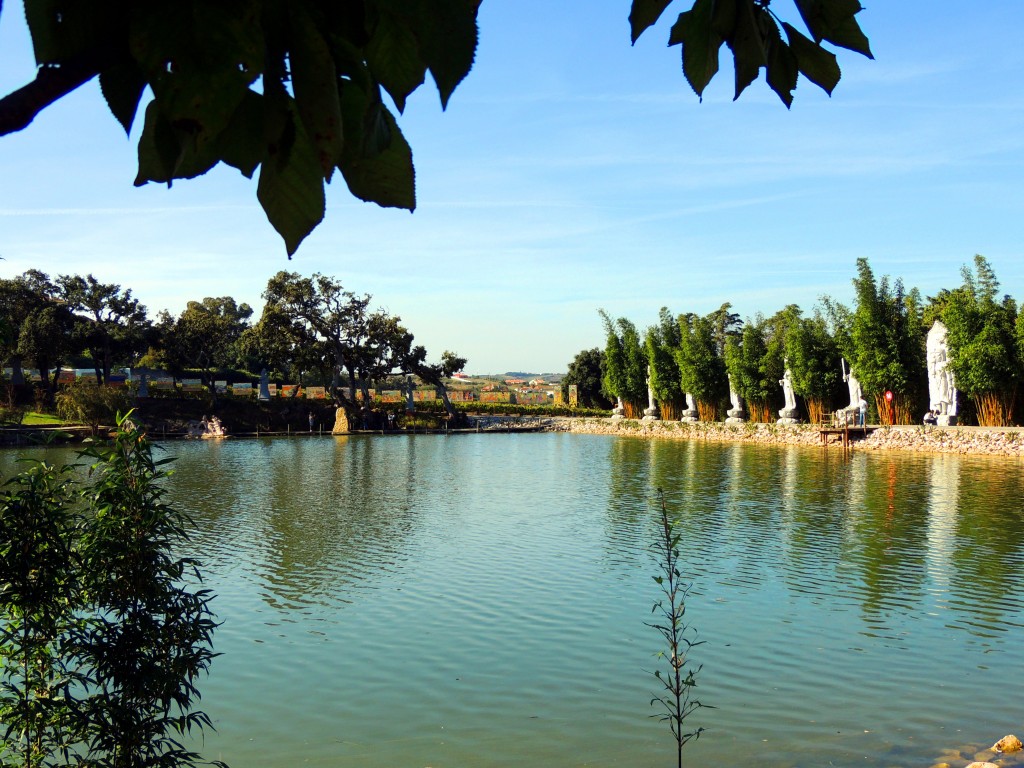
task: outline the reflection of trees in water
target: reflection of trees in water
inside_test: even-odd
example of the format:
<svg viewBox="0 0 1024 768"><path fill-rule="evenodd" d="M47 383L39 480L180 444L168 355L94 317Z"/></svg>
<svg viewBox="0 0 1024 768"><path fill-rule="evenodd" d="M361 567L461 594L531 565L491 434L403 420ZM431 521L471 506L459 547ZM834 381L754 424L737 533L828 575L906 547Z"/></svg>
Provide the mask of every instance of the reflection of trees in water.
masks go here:
<svg viewBox="0 0 1024 768"><path fill-rule="evenodd" d="M631 566L646 562L648 545L653 531L653 509L652 502L657 485L650 476L651 453L655 440L620 438L612 439L607 468L608 500L607 505L606 528L604 539L607 559L613 564ZM601 477L593 477L593 483L602 483Z"/></svg>
<svg viewBox="0 0 1024 768"><path fill-rule="evenodd" d="M619 559L644 549L654 534L655 510L652 501L656 487L663 488L669 513L679 518L678 532L682 535L681 552L689 575L696 576L709 572L721 572L744 586L755 586L769 558L766 548L776 546L778 476L767 468L778 453L736 444L708 444L692 441L626 440L616 440L611 455L607 547Z"/></svg>
<svg viewBox="0 0 1024 768"><path fill-rule="evenodd" d="M959 511L955 523L955 545L952 550L950 565L950 608L967 616L956 624L980 636L993 637L993 630L1006 628L1004 617L1008 609L1012 609L1020 621L1022 582L1024 578L1024 543L1021 501L1024 485L1019 464L1015 462L964 459L959 464Z"/></svg>
<svg viewBox="0 0 1024 768"><path fill-rule="evenodd" d="M786 581L789 586L816 599L831 599L835 586L833 581L840 568L840 555L847 508L845 494L850 467L841 453L827 450L821 451L790 447L785 465L787 476L784 485L791 490L784 494L782 527L787 535L782 559L784 564Z"/></svg>
<svg viewBox="0 0 1024 768"><path fill-rule="evenodd" d="M267 546L265 565L261 568L270 594L265 597L271 606L288 608L315 603L334 605L347 602L353 588L372 587L382 574L400 567L401 552L412 529L412 496L416 483L415 440L398 445L399 438L339 438L333 438L333 445L321 440L293 441L287 456L275 456L275 463L268 468L270 479L266 524Z"/></svg>
<svg viewBox="0 0 1024 768"><path fill-rule="evenodd" d="M864 464L863 473L851 478L851 483L862 484L861 504L849 508L851 524L844 542L842 561L859 573L861 584L861 605L867 621L871 624L883 619L892 610L905 611L921 600L926 579L925 567L928 548L929 488L923 460L909 461L902 457L878 456L864 463L859 456L853 460L854 465Z"/></svg>

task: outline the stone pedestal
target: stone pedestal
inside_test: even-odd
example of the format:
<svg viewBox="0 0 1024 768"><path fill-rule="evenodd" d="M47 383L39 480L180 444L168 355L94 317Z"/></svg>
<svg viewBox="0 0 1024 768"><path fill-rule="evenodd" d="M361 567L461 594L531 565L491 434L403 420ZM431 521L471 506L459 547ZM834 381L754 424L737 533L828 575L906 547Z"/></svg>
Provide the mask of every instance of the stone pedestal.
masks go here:
<svg viewBox="0 0 1024 768"><path fill-rule="evenodd" d="M699 421L699 414L696 408L695 399L691 393L685 393L686 408L684 409L680 418L680 421L686 423L695 423Z"/></svg>
<svg viewBox="0 0 1024 768"><path fill-rule="evenodd" d="M644 410L644 415L641 421L656 421L660 420L659 410L655 406L650 406Z"/></svg>
<svg viewBox="0 0 1024 768"><path fill-rule="evenodd" d="M728 378L730 402L732 406L727 412L726 423L735 424L745 422L745 414L740 396L735 390L731 376L730 374Z"/></svg>
<svg viewBox="0 0 1024 768"><path fill-rule="evenodd" d="M625 410L621 400L621 398L619 398L615 407L612 412L611 419L616 420L621 420L625 418Z"/></svg>
<svg viewBox="0 0 1024 768"><path fill-rule="evenodd" d="M332 430L332 434L348 434L350 431L350 426L346 411L343 407L338 407L336 410L336 417L334 426Z"/></svg>
<svg viewBox="0 0 1024 768"><path fill-rule="evenodd" d="M726 423L731 424L736 424L745 423L745 412L741 409L730 409L727 413Z"/></svg>
<svg viewBox="0 0 1024 768"><path fill-rule="evenodd" d="M780 417L776 423L780 425L791 425L798 424L798 411L794 408L783 408L778 412Z"/></svg>
<svg viewBox="0 0 1024 768"><path fill-rule="evenodd" d="M937 417L937 426L957 426L957 418L956 414L942 414Z"/></svg>

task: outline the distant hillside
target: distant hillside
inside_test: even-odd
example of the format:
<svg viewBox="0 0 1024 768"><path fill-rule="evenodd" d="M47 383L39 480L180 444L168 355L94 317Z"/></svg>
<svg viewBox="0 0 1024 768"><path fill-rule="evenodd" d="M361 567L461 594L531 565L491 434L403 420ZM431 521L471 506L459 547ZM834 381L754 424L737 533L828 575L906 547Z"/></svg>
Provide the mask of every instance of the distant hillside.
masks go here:
<svg viewBox="0 0 1024 768"><path fill-rule="evenodd" d="M519 378L528 379L539 378L547 380L559 380L564 377L567 373L554 373L550 372L540 373L516 371L517 372L510 371L503 374L495 374L498 376L509 378Z"/></svg>

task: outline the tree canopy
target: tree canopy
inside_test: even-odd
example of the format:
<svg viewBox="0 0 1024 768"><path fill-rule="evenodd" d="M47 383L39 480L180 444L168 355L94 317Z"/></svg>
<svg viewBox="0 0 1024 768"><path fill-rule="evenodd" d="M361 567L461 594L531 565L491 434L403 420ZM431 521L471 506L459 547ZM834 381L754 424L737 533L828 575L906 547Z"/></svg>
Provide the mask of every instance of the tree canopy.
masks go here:
<svg viewBox="0 0 1024 768"><path fill-rule="evenodd" d="M57 0L23 0L37 66L35 79L0 99L0 136L25 129L42 110L96 77L107 106L126 132L130 132L147 90L153 97L144 107L144 125L139 139L137 185L198 177L223 162L251 178L258 172L257 197L269 220L284 239L289 258L325 215L325 189L337 169L354 197L386 207L416 208L413 153L384 97L400 114L429 71L444 107L473 64L478 40L477 15L480 0L348 0L336 3L271 0L154 0L144 3L116 0L71 4ZM869 45L855 18L862 8L858 0L794 0L809 37L775 14L768 0L693 0L672 25L668 44L681 47L684 77L699 97L718 70L720 48L726 44L733 57L737 98L764 70L768 84L788 107L800 74L830 94L842 75L835 56L823 42L871 56ZM662 16L672 0L633 0L629 20L633 42Z"/></svg>

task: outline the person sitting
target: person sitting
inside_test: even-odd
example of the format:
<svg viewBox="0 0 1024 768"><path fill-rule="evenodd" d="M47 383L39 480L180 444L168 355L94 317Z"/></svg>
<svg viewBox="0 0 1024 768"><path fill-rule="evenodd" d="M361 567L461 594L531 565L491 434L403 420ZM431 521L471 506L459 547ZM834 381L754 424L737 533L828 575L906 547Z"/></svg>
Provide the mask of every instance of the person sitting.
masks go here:
<svg viewBox="0 0 1024 768"><path fill-rule="evenodd" d="M937 424L937 415L934 410L930 410L923 416L923 425L931 425L933 426Z"/></svg>

